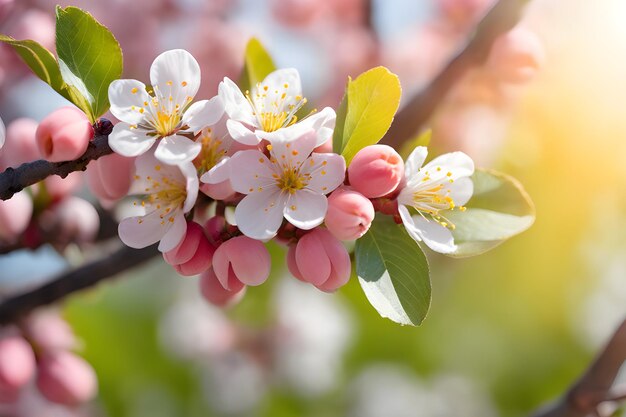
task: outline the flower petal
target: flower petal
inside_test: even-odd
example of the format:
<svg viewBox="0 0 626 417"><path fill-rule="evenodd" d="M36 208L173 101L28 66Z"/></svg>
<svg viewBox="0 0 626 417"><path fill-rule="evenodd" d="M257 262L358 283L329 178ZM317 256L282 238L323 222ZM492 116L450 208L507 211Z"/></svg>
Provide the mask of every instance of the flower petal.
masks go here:
<svg viewBox="0 0 626 417"><path fill-rule="evenodd" d="M193 104L187 109L183 115L182 122L183 125L187 125L192 132L196 133L208 126L213 125L219 121L224 113L224 106L222 101L217 95L209 100L199 101Z"/></svg>
<svg viewBox="0 0 626 417"><path fill-rule="evenodd" d="M299 124L308 129L311 129L315 131L317 136L316 141L316 147L321 145L332 137L336 121L336 113L331 107L326 107L319 112L313 114L303 119Z"/></svg>
<svg viewBox="0 0 626 417"><path fill-rule="evenodd" d="M462 152L454 152L441 155L434 159L424 166L424 170L433 170L440 166L442 170L441 172L452 172L450 178L454 180L458 178L471 176L474 172L474 162L469 156Z"/></svg>
<svg viewBox="0 0 626 417"><path fill-rule="evenodd" d="M428 148L423 146L417 146L411 153L407 159L405 163L405 177L408 179L416 175L419 170L422 166L428 154Z"/></svg>
<svg viewBox="0 0 626 417"><path fill-rule="evenodd" d="M193 56L185 50L181 49L175 49L164 52L157 57L152 64L150 71L150 78L152 86L163 96L172 95L174 103L184 105L189 101L188 97L194 98L199 88L201 79L201 72L199 64Z"/></svg>
<svg viewBox="0 0 626 417"><path fill-rule="evenodd" d="M346 167L345 160L341 155L329 153L313 153L303 166L302 173L311 175L306 188L321 194L328 194L344 182Z"/></svg>
<svg viewBox="0 0 626 417"><path fill-rule="evenodd" d="M132 248L140 249L151 245L161 240L170 226L170 222L164 222L167 224L162 224L162 219L157 211L153 211L145 216L135 217L130 217L122 220L118 227L118 234L123 243Z"/></svg>
<svg viewBox="0 0 626 417"><path fill-rule="evenodd" d="M149 103L151 99L146 90L146 85L139 81L130 79L122 79L113 81L109 86L108 93L110 104L110 110L113 115L121 121L132 124L137 124L143 121L146 116L139 110L148 106L144 103Z"/></svg>
<svg viewBox="0 0 626 417"><path fill-rule="evenodd" d="M224 182L230 178L230 171L229 164L231 157L225 157L208 171L204 173L200 179L201 182L209 184L218 184Z"/></svg>
<svg viewBox="0 0 626 417"><path fill-rule="evenodd" d="M195 166L190 162L186 162L188 163L179 164L178 167L180 171L186 180L185 184L186 190L186 197L183 208L183 213L188 213L193 207L196 201L199 190L199 182Z"/></svg>
<svg viewBox="0 0 626 417"><path fill-rule="evenodd" d="M184 239L187 229L187 223L185 219L184 215L181 211L177 211L174 218L173 222L165 221L171 223L170 227L169 227L164 235L161 239L158 247L159 251L163 252L167 252L173 249Z"/></svg>
<svg viewBox="0 0 626 417"><path fill-rule="evenodd" d="M256 150L245 150L236 153L229 161L231 185L235 191L245 194L255 193L266 191L271 187L277 190L277 187L274 187L275 181L272 177L271 163L264 154Z"/></svg>
<svg viewBox="0 0 626 417"><path fill-rule="evenodd" d="M141 155L150 149L156 140L153 136L148 136L146 131L138 129L131 129L131 125L127 123L121 122L114 126L114 127L108 138L109 145L113 151L123 156L130 157Z"/></svg>
<svg viewBox="0 0 626 417"><path fill-rule="evenodd" d="M294 97L302 94L301 80L298 71L294 68L282 68L274 71L266 76L264 80L260 83L262 87L267 86L269 91L279 90L281 94L285 92L287 97Z"/></svg>
<svg viewBox="0 0 626 417"><path fill-rule="evenodd" d="M451 231L438 223L434 221L429 221L418 215L411 216L407 208L403 205L399 205L399 213L405 227L410 236L418 242L422 241L431 249L437 252L446 254L454 252L457 248L455 244Z"/></svg>
<svg viewBox="0 0 626 417"><path fill-rule="evenodd" d="M218 94L224 103L225 111L229 116L232 119L248 124L255 127L258 119L254 116L252 107L237 85L233 81L226 77L219 85L218 90Z"/></svg>
<svg viewBox="0 0 626 417"><path fill-rule="evenodd" d="M309 190L303 189L290 196L284 208L284 217L293 225L304 230L310 230L322 223L326 214L328 204L327 199L324 195L313 192Z"/></svg>
<svg viewBox="0 0 626 417"><path fill-rule="evenodd" d="M471 179L467 177L459 178L447 187L450 189L450 196L453 200L456 206L463 206L469 201L472 196L473 192L473 183Z"/></svg>
<svg viewBox="0 0 626 417"><path fill-rule="evenodd" d="M161 139L155 151L155 157L159 160L167 164L174 165L192 161L200 152L202 148L201 144L193 141L183 136L177 135L173 135Z"/></svg>
<svg viewBox="0 0 626 417"><path fill-rule="evenodd" d="M261 139L251 130L242 123L233 119L229 119L227 122L227 128L230 135L234 140L245 145L257 145Z"/></svg>
<svg viewBox="0 0 626 417"><path fill-rule="evenodd" d="M283 217L283 208L285 204L285 198L277 189L275 192L269 191L252 193L248 195L236 206L235 215L237 225L241 232L247 236L254 239L263 240L269 239L273 237L281 226Z"/></svg>
<svg viewBox="0 0 626 417"><path fill-rule="evenodd" d="M281 166L285 164L292 167L300 167L307 159L315 147L316 139L314 131L309 131L294 140L281 140L277 139L271 142L271 154Z"/></svg>
<svg viewBox="0 0 626 417"><path fill-rule="evenodd" d="M6 137L6 133L5 126L1 118L0 119L0 148L2 148L5 142Z"/></svg>

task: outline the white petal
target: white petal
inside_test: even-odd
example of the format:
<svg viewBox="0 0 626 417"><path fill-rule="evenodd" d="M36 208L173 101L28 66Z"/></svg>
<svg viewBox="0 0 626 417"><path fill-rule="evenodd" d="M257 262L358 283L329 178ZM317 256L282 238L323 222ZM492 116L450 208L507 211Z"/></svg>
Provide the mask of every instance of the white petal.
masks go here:
<svg viewBox="0 0 626 417"><path fill-rule="evenodd" d="M255 193L266 191L270 188L275 188L275 181L272 177L271 163L265 155L256 150L246 150L238 152L230 159L229 166L230 173L229 175L232 187L236 191L245 194Z"/></svg>
<svg viewBox="0 0 626 417"><path fill-rule="evenodd" d="M282 93L285 92L287 97L294 97L302 94L301 80L298 71L294 68L277 69L269 74L261 83L261 87L267 86L270 91L278 90Z"/></svg>
<svg viewBox="0 0 626 417"><path fill-rule="evenodd" d="M309 190L304 189L296 192L295 194L291 195L284 208L284 216L290 223L299 228L305 230L309 230L321 224L325 217L328 205L327 199L324 195L313 192Z"/></svg>
<svg viewBox="0 0 626 417"><path fill-rule="evenodd" d="M297 123L315 131L317 135L316 147L324 143L332 137L336 121L336 113L331 107L325 107L322 111L315 113L304 119L299 123Z"/></svg>
<svg viewBox="0 0 626 417"><path fill-rule="evenodd" d="M183 212L188 213L193 207L196 201L199 190L199 182L195 166L190 162L189 162L178 165L178 167L186 180L185 182L186 192L186 199L184 203Z"/></svg>
<svg viewBox="0 0 626 417"><path fill-rule="evenodd" d="M129 79L114 80L109 86L108 93L110 104L110 110L113 115L121 121L132 124L137 124L143 121L145 117L143 113L140 113L140 109L147 107L144 103L152 101L145 89L145 85L140 81Z"/></svg>
<svg viewBox="0 0 626 417"><path fill-rule="evenodd" d="M302 172L311 175L307 188L321 194L328 194L344 182L346 166L344 158L340 155L329 153L313 153L307 162L305 162ZM314 162L312 165L310 161Z"/></svg>
<svg viewBox="0 0 626 417"><path fill-rule="evenodd" d="M174 220L162 238L160 242L158 247L159 251L163 252L167 252L173 249L182 241L185 236L187 229L187 223L184 216L182 212L178 211L174 216Z"/></svg>
<svg viewBox="0 0 626 417"><path fill-rule="evenodd" d="M441 172L451 172L452 174L451 179L456 179L462 177L466 177L471 176L474 172L474 165L473 161L469 156L462 152L454 152L441 155L429 162L424 168L424 170L433 170L441 166Z"/></svg>
<svg viewBox="0 0 626 417"><path fill-rule="evenodd" d="M0 148L2 148L5 142L6 137L6 133L5 126L1 118L0 119Z"/></svg>
<svg viewBox="0 0 626 417"><path fill-rule="evenodd" d="M416 228L425 244L433 250L440 253L450 253L455 251L457 247L456 247L451 231L438 223L434 221L429 221L418 215L414 215L413 220Z"/></svg>
<svg viewBox="0 0 626 417"><path fill-rule="evenodd" d="M128 123L120 122L114 126L114 127L108 138L109 145L113 151L123 156L130 157L141 155L150 149L156 140L154 136L148 136L146 131L138 129L132 129Z"/></svg>
<svg viewBox="0 0 626 417"><path fill-rule="evenodd" d="M422 241L421 235L419 234L417 230L413 219L406 206L402 204L398 204L398 211L404 226L409 234L414 240L418 242Z"/></svg>
<svg viewBox="0 0 626 417"><path fill-rule="evenodd" d="M227 124L228 132L234 140L245 145L257 145L261 140L255 133L240 122L233 119L228 119Z"/></svg>
<svg viewBox="0 0 626 417"><path fill-rule="evenodd" d="M423 164L427 156L428 152L427 148L423 146L417 146L411 153L407 159L405 163L405 177L408 179L414 176L419 170Z"/></svg>
<svg viewBox="0 0 626 417"><path fill-rule="evenodd" d="M170 226L169 222L162 224L162 219L157 211L153 211L145 216L139 217L131 217L122 220L118 227L118 233L123 243L132 248L143 248L151 245L161 240Z"/></svg>
<svg viewBox="0 0 626 417"><path fill-rule="evenodd" d="M174 165L192 161L200 152L202 148L201 144L193 141L185 137L177 135L173 135L161 139L155 151L155 157L159 160L167 164Z"/></svg>
<svg viewBox="0 0 626 417"><path fill-rule="evenodd" d="M275 192L261 192L249 194L236 206L235 215L237 226L243 234L254 239L263 240L272 238L276 233L282 223L285 200L284 196L278 190Z"/></svg>
<svg viewBox="0 0 626 417"><path fill-rule="evenodd" d="M252 126L256 126L257 120L255 116L254 117L252 107L237 85L233 81L226 77L220 84L218 90L218 94L224 103L225 111L229 116L232 119L243 122Z"/></svg>
<svg viewBox="0 0 626 417"><path fill-rule="evenodd" d="M160 180L164 177L171 179L182 184L184 180L180 170L175 166L167 165L156 159L152 150L141 155L135 159L135 175L129 191L129 195L146 194L146 189L152 188L154 179Z"/></svg>
<svg viewBox="0 0 626 417"><path fill-rule="evenodd" d="M175 103L183 105L188 101L187 97L194 97L199 89L201 78L201 71L198 63L190 53L182 49L176 49L167 51L157 56L152 65L150 71L150 78L152 86L157 88L164 96L171 95Z"/></svg>
<svg viewBox="0 0 626 417"><path fill-rule="evenodd" d="M204 173L200 179L201 182L211 184L218 184L224 182L230 178L230 169L229 167L230 157L225 157L220 161L213 167L209 171Z"/></svg>
<svg viewBox="0 0 626 417"><path fill-rule="evenodd" d="M271 154L281 165L286 164L292 167L299 167L305 162L315 147L316 145L316 139L314 131L309 131L295 140L288 141L276 140L271 142L272 147Z"/></svg>
<svg viewBox="0 0 626 417"><path fill-rule="evenodd" d="M459 178L447 187L450 189L450 196L453 200L456 206L462 206L466 204L470 199L473 193L473 183L471 179L467 177Z"/></svg>
<svg viewBox="0 0 626 417"><path fill-rule="evenodd" d="M214 125L216 123L221 119L224 113L224 106L222 101L218 95L208 100L199 101L193 104L187 109L183 115L182 122L183 125L187 125L192 132L196 133L208 126Z"/></svg>

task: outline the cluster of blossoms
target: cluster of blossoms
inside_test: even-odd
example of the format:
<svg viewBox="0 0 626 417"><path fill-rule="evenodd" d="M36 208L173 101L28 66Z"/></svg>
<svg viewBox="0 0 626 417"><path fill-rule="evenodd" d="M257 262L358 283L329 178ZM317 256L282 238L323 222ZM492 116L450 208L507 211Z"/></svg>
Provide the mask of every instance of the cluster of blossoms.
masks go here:
<svg viewBox="0 0 626 417"><path fill-rule="evenodd" d="M192 55L183 50L172 50L157 56L150 70L151 90L137 80L116 80L109 87L110 110L119 120L109 137L110 148L124 157L136 157L134 178L129 194L140 196L135 205L140 214L123 219L119 227L120 239L130 247L141 248L157 242L166 261L182 275L201 275L201 291L209 301L222 306L241 296L246 286L262 284L270 274L270 256L264 243L273 239L288 246L287 265L294 276L324 291L334 291L348 281L351 271L349 254L341 241L356 240L368 231L376 210L394 216L416 241L422 241L434 251L449 253L456 249L451 231L455 226L444 217L447 210L462 209L472 194L473 161L461 152L443 155L424 165L427 153L424 147L416 148L405 163L396 151L385 145L368 146L357 153L347 170L344 157L330 152L336 116L333 108L307 111L298 72L293 69L276 70L245 92L227 77L219 84L218 95L209 100L193 101L200 85L200 67ZM209 216L204 208L214 203L215 215ZM234 219L225 214L234 206Z"/></svg>
<svg viewBox="0 0 626 417"><path fill-rule="evenodd" d="M27 397L30 390L35 390L48 402L72 408L92 400L97 392L97 379L94 369L82 358L71 352L77 347L77 339L69 325L55 312L50 310L42 310L27 317L15 326L4 327L0 336L0 405L0 414L5 415L13 415L21 410L23 398Z"/></svg>

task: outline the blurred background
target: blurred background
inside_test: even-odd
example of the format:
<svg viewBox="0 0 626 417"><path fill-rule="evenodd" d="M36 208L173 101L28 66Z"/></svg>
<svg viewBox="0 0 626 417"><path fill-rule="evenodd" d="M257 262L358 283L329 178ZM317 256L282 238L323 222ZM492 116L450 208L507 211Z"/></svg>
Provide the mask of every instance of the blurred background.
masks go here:
<svg viewBox="0 0 626 417"><path fill-rule="evenodd" d="M336 294L326 295L293 279L283 267L284 248L271 244L274 269L268 284L249 289L243 302L224 312L205 303L198 294L196 278L181 278L159 258L97 288L69 297L60 309L80 339L80 353L94 366L100 383L97 401L75 411L53 406L34 395L24 400L24 415L156 417L175 416L252 416L457 417L522 416L565 391L626 314L626 120L623 100L626 95L626 4L621 0L531 0L515 34L495 45L487 64L468 74L443 101L430 123L435 151L464 150L483 166L499 169L521 180L537 206L537 221L529 231L482 256L458 261L430 254L433 291L432 310L420 328L401 327L378 316L354 279ZM188 49L201 62L203 82L201 97L213 96L222 77L238 78L246 41L254 35L267 47L279 67L296 67L302 75L305 95L317 105L338 106L346 79L376 65L385 65L400 76L405 100L425 85L465 41L492 2L488 0L284 0L114 0L103 2L85 0L62 3L82 6L113 31L124 51L126 77L146 81L150 64L158 52L177 47ZM6 124L22 116L39 120L65 102L40 81L29 75L9 49L0 48L0 113ZM5 296L38 283L97 251L96 247L68 245L60 255L47 245L34 251L19 251L0 257L0 290ZM54 49L54 0L0 0L0 31L20 39L32 38ZM77 194L96 201L78 185Z"/></svg>

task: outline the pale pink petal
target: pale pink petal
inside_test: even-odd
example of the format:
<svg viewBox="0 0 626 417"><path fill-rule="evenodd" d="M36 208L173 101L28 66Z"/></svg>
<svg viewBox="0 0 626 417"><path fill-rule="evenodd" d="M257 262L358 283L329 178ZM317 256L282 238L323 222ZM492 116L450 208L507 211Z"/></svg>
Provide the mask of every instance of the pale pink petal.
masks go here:
<svg viewBox="0 0 626 417"><path fill-rule="evenodd" d="M123 243L130 247L139 249L149 246L161 240L170 226L169 222L162 223L159 212L153 211L145 216L139 217L132 217L124 219L119 223L118 230L119 236Z"/></svg>
<svg viewBox="0 0 626 417"><path fill-rule="evenodd" d="M423 164L427 156L428 152L427 148L423 146L417 146L411 153L407 159L405 165L405 177L408 179L414 176L419 170Z"/></svg>
<svg viewBox="0 0 626 417"><path fill-rule="evenodd" d="M0 147L1 149L4 145L6 137L6 131L5 126L1 118L0 119Z"/></svg>
<svg viewBox="0 0 626 417"><path fill-rule="evenodd" d="M237 206L235 212L235 216L238 228L247 236L254 239L263 240L272 238L276 233L282 223L283 215L283 208L285 204L285 197L278 190L275 192L260 192L247 195Z"/></svg>
<svg viewBox="0 0 626 417"><path fill-rule="evenodd" d="M165 219L166 222L171 223L169 227L164 235L161 240L158 247L159 251L163 252L167 252L173 249L180 244L183 239L184 239L187 228L187 223L185 219L184 215L181 211L177 211L173 218L173 222L170 222L169 219Z"/></svg>
<svg viewBox="0 0 626 417"><path fill-rule="evenodd" d="M230 118L253 126L257 123L257 119L253 114L253 110L250 104L237 85L233 81L226 77L220 84L218 90L218 94L224 103L225 111Z"/></svg>
<svg viewBox="0 0 626 417"><path fill-rule="evenodd" d="M271 142L271 154L281 166L285 164L292 167L299 167L305 162L315 147L315 135L313 131L308 131L308 132L294 140L287 141L277 140Z"/></svg>
<svg viewBox="0 0 626 417"><path fill-rule="evenodd" d="M279 90L280 94L285 93L287 97L294 97L302 94L301 80L297 70L293 68L285 68L276 70L269 74L261 83L261 87L267 86L269 91Z"/></svg>
<svg viewBox="0 0 626 417"><path fill-rule="evenodd" d="M302 172L310 175L310 179L306 188L322 194L328 194L344 182L345 178L345 171L346 167L344 158L340 155L331 153L323 154L313 153L307 162L305 162Z"/></svg>
<svg viewBox="0 0 626 417"><path fill-rule="evenodd" d="M130 157L141 155L150 149L156 140L153 136L148 136L146 131L137 129L131 129L131 127L128 123L120 122L114 126L113 130L109 136L108 140L110 146L113 151L123 156Z"/></svg>
<svg viewBox="0 0 626 417"><path fill-rule="evenodd" d="M198 63L190 53L182 49L177 49L164 52L155 59L150 70L150 78L152 86L158 88L159 92L165 96L172 95L174 103L180 104L182 106L188 102L187 96L193 98L196 94L199 88L201 79L201 71Z"/></svg>
<svg viewBox="0 0 626 417"><path fill-rule="evenodd" d="M230 178L230 172L229 163L231 158L225 157L220 161L212 168L207 172L204 173L200 179L202 183L215 184L222 183Z"/></svg>
<svg viewBox="0 0 626 417"><path fill-rule="evenodd" d="M217 95L209 100L199 101L191 105L184 113L182 119L182 124L188 126L190 130L196 133L208 126L214 125L216 123L221 119L224 113L224 106L222 101Z"/></svg>
<svg viewBox="0 0 626 417"><path fill-rule="evenodd" d="M284 216L290 223L299 228L305 230L310 230L322 223L326 214L328 205L327 198L323 195L304 189L303 189L290 196L284 208Z"/></svg>
<svg viewBox="0 0 626 417"><path fill-rule="evenodd" d="M231 158L229 164L231 185L235 191L246 194L262 192L266 191L271 187L278 189L274 186L275 181L272 177L273 173L269 159L263 154L256 150L245 150L237 153Z"/></svg>
<svg viewBox="0 0 626 417"><path fill-rule="evenodd" d="M145 85L139 81L130 79L114 80L109 86L108 93L110 104L110 110L113 115L121 121L132 124L137 124L143 121L145 117L143 113L140 113L140 109L145 107L144 103L152 100L145 89Z"/></svg>
<svg viewBox="0 0 626 417"><path fill-rule="evenodd" d="M185 183L186 197L183 207L183 212L188 213L192 209L195 204L199 190L199 182L195 166L190 162L178 165L179 169L185 179Z"/></svg>
<svg viewBox="0 0 626 417"><path fill-rule="evenodd" d="M325 107L324 109L307 117L298 123L296 124L302 125L303 128L310 129L316 132L316 147L321 145L327 141L332 137L336 121L336 113L331 107Z"/></svg>
<svg viewBox="0 0 626 417"><path fill-rule="evenodd" d="M234 140L245 145L257 145L260 141L259 137L251 130L242 123L233 119L229 119L227 122L227 128L230 135Z"/></svg>
<svg viewBox="0 0 626 417"><path fill-rule="evenodd" d="M193 141L183 136L177 135L173 135L161 139L155 151L155 157L159 160L167 164L174 165L192 161L200 152L202 148L201 144Z"/></svg>

